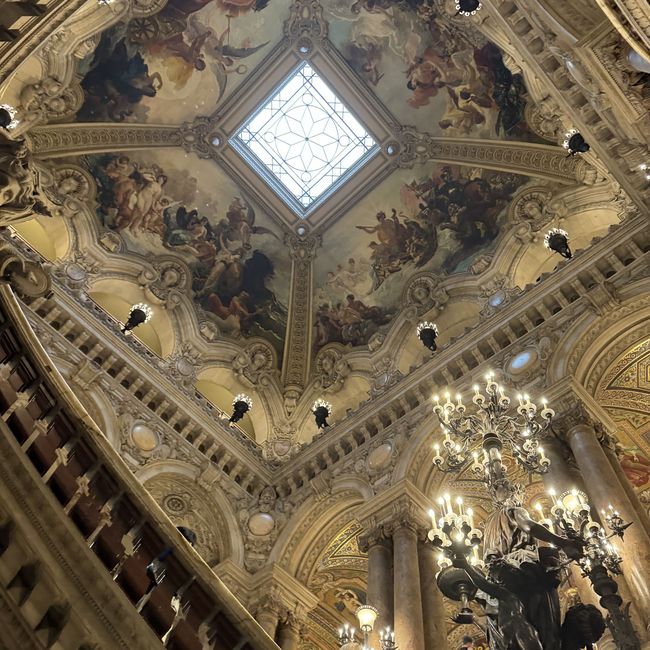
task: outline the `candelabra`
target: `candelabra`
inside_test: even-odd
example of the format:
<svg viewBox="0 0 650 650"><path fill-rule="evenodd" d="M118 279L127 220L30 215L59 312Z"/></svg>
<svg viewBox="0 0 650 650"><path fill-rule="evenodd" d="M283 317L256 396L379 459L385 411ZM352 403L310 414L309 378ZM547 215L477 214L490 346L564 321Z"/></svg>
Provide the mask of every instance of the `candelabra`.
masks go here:
<svg viewBox="0 0 650 650"><path fill-rule="evenodd" d="M437 395L433 398L435 402L433 409L439 419L445 437L442 443L444 458L439 443L434 444L434 463L440 470L458 472L471 465L472 471L488 485L497 499L502 501L511 493L512 487L506 475L506 467L502 460L501 452L505 445L517 463L529 472L546 473L551 462L545 455L540 441L548 428L554 413L543 399L541 412L537 415L538 408L527 395L519 395L515 416L512 411L510 399L494 379L493 373L487 373L485 395L481 393L479 387L475 385L472 401L475 407L473 414L468 412L459 393L456 397L456 403L452 402L450 394L445 394L446 401L442 403Z"/></svg>
<svg viewBox="0 0 650 650"><path fill-rule="evenodd" d="M576 560L608 611L608 623L620 649L638 650L639 644L611 574L620 574L621 559L611 541L612 536L622 537L627 525L613 507L602 515L610 533L592 518L585 496L577 491L566 492L559 500L554 493L550 516L546 519L541 503L537 507L541 520L535 522L522 506L523 486L511 481L508 475L509 469L502 459L502 450L526 472L542 474L548 471L551 462L545 455L541 443L555 414L542 399L540 410L526 394L517 396L517 407L488 372L484 394L474 385L473 406L466 407L460 394L454 401L447 392L443 402L435 395L433 411L438 416L444 436L442 443L435 442L433 462L440 471L459 472L469 469L487 485L495 508L485 522L485 565L478 551L482 538L481 531L474 525L472 509L464 509L462 498L456 498L457 512L452 506L451 496L440 497L441 517L437 519L433 511L429 538L439 553L438 586L445 595L462 603L456 622L473 623L473 614L469 604L479 590L501 605L487 616L496 638L514 626L532 639L539 635L526 649L543 647L546 640L552 645L565 635L575 634L586 643L590 642L587 631L596 639L602 634L597 625L588 630L579 626L578 619L590 606L565 620L566 630L552 606L535 611L526 605L530 598L547 599L550 604L557 596L556 587L546 582L546 576L555 575L558 580L560 567Z"/></svg>
<svg viewBox="0 0 650 650"><path fill-rule="evenodd" d="M484 563L479 554L479 549L483 536L483 532L474 525L473 511L470 507L465 510L461 496L456 498L457 513L454 509L450 495L446 494L438 499L441 511L441 517L436 519L436 513L433 509L428 512L431 518L431 529L428 533L428 537L434 547L439 551L438 560L440 571L437 576L437 583L443 594L452 599L461 602L461 609L452 619L459 624L471 624L474 620L474 615L469 605L477 590L466 571L453 565L459 556L465 557L472 566L483 569Z"/></svg>
<svg viewBox="0 0 650 650"><path fill-rule="evenodd" d="M579 490L573 489L557 496L554 490L548 490L553 505L550 510L551 518L544 518L543 506L539 503L535 506L541 517L540 523L563 537L576 542L582 547L582 553L576 560L584 576L590 580L595 592L599 595L601 605L608 611L608 622L617 647L626 650L636 650L640 647L628 613L621 608L622 600L618 593L618 586L610 574L622 575L621 567L622 559L611 540L616 536L623 540L625 530L632 524L624 521L617 510L611 505L601 513L609 532L598 522L594 520L586 495Z"/></svg>
<svg viewBox="0 0 650 650"><path fill-rule="evenodd" d="M373 650L369 645L369 636L372 632L377 617L379 613L375 607L368 605L361 605L355 612L362 635L362 650ZM338 643L340 647L350 650L359 644L356 638L356 629L345 623L338 631ZM379 632L380 650L398 650L394 633L389 626Z"/></svg>

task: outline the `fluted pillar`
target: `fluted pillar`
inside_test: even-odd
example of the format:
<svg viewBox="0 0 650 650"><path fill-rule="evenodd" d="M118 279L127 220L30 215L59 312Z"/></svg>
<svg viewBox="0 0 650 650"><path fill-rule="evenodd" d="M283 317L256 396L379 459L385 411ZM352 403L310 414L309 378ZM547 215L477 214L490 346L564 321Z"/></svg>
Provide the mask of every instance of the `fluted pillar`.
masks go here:
<svg viewBox="0 0 650 650"><path fill-rule="evenodd" d="M379 613L370 641L371 647L379 648L379 631L388 626L393 627L393 561L391 540L379 533L368 537L366 541L368 557L367 603L377 608Z"/></svg>
<svg viewBox="0 0 650 650"><path fill-rule="evenodd" d="M420 577L417 547L418 542L415 527L401 521L393 532L394 564L394 603L395 631L400 650L425 650L422 602L420 587Z"/></svg>
<svg viewBox="0 0 650 650"><path fill-rule="evenodd" d="M593 507L600 512L607 509L611 503L618 511L626 522L634 521L636 513L610 462L601 446L593 427L587 424L579 424L569 430L567 438L582 474L586 479L586 489ZM624 559L624 570L626 579L645 628L641 633L642 637L647 638L650 627L650 540L641 526L633 525L625 531L624 542L617 545Z"/></svg>
<svg viewBox="0 0 650 650"><path fill-rule="evenodd" d="M435 576L438 569L433 547L430 543L425 542L418 545L418 557L423 616L424 644L425 650L447 650L448 646L447 641L446 616L442 594L437 585Z"/></svg>

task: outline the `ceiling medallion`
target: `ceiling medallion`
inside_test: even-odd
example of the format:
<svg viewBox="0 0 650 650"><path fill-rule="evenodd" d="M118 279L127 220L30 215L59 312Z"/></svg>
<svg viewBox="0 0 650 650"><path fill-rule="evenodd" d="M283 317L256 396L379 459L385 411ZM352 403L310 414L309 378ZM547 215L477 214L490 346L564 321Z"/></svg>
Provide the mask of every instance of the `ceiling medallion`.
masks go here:
<svg viewBox="0 0 650 650"><path fill-rule="evenodd" d="M299 216L304 218L320 204L336 189L348 180L380 150L376 141L323 80L308 61L300 64L236 131L229 143L269 185Z"/></svg>

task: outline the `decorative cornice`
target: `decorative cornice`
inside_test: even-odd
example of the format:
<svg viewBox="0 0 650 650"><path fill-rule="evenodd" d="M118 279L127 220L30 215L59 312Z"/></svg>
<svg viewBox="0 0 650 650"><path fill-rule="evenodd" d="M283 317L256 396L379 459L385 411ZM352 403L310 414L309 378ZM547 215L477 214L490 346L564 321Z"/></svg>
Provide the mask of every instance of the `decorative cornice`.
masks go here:
<svg viewBox="0 0 650 650"><path fill-rule="evenodd" d="M480 166L484 168L542 178L564 184L577 182L584 183L593 183L596 179L596 170L591 168L584 160L576 157L567 157L565 151L560 147L519 142L487 140L464 138L435 137L427 133L422 133L410 128L404 128L398 135L400 146L398 160L399 166L409 168L416 164L432 161Z"/></svg>
<svg viewBox="0 0 650 650"><path fill-rule="evenodd" d="M163 125L127 125L111 123L86 124L82 123L71 123L54 125L36 126L28 132L34 154L42 159L56 158L65 156L129 150L146 150L156 147L181 147L184 141L183 134L180 127Z"/></svg>

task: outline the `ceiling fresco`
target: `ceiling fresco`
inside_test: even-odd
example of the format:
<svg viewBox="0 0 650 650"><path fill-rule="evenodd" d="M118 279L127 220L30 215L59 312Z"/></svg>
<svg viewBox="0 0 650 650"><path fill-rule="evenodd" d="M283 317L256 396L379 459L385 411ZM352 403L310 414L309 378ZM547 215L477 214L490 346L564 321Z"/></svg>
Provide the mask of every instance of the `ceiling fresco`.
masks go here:
<svg viewBox="0 0 650 650"><path fill-rule="evenodd" d="M160 12L151 17L133 18L127 22L121 22L103 32L95 51L83 60L78 71L84 93L84 102L77 114L77 121L142 122L176 124L192 120L195 116L213 113L216 108L263 59L282 37L283 24L289 13L289 0L170 0Z"/></svg>
<svg viewBox="0 0 650 650"><path fill-rule="evenodd" d="M183 260L191 272L191 286L197 306L218 325L221 332L232 337L262 336L272 344L281 358L287 315L290 263L282 241L282 234L258 208L252 204L228 178L217 170L212 162L174 152L171 156L159 151L148 153L94 155L83 158L82 163L95 179L97 186L95 213L101 227L120 233L128 250L148 258L172 255Z"/></svg>
<svg viewBox="0 0 650 650"><path fill-rule="evenodd" d="M439 13L429 0L414 0L399 2L388 0L333 0L325 5L325 12L330 25L329 37L349 64L393 113L402 124L411 124L423 131L438 134L544 142L529 129L524 117L527 95L522 75L513 73L505 66L501 51L477 32L463 33L450 17Z"/></svg>
<svg viewBox="0 0 650 650"><path fill-rule="evenodd" d="M466 270L474 256L492 244L505 224L504 212L512 197L529 179L524 176L466 167L430 164L396 172L359 205L352 209L323 235L323 245L318 254L315 266L315 318L314 349L319 349L330 342L356 346L366 344L375 333L384 329L400 308L402 293L410 277L421 270L443 274Z"/></svg>

